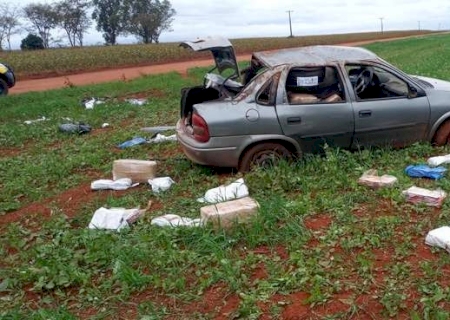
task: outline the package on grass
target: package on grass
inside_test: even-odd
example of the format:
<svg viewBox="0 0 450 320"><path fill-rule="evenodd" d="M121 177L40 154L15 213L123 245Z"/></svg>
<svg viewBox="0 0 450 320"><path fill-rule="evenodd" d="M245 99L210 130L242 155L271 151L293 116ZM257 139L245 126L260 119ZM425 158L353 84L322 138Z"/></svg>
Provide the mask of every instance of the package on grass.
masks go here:
<svg viewBox="0 0 450 320"><path fill-rule="evenodd" d="M117 180L123 178L128 178L132 180L132 182L146 183L150 179L152 179L156 177L157 163L154 161L141 160L129 159L121 159L113 161L113 180Z"/></svg>
<svg viewBox="0 0 450 320"><path fill-rule="evenodd" d="M364 185L368 186L372 188L389 187L393 185L397 182L398 179L394 176L390 175L385 175L379 176L377 170L372 169L363 173L363 175L358 179L358 183Z"/></svg>
<svg viewBox="0 0 450 320"><path fill-rule="evenodd" d="M137 208L132 209L118 208L106 208L102 207L96 210L89 224L88 229L98 229L115 230L119 231L124 228L137 221L137 219L150 209L153 202L149 201L147 207L143 209Z"/></svg>
<svg viewBox="0 0 450 320"><path fill-rule="evenodd" d="M245 183L243 178L241 178L227 185L224 185L208 190L202 198L196 200L203 203L217 203L240 198L247 197L249 194L248 188Z"/></svg>
<svg viewBox="0 0 450 320"><path fill-rule="evenodd" d="M440 189L435 190L431 190L414 186L413 186L408 189L402 192L406 197L407 201L415 204L419 203L423 203L429 206L441 207L448 193Z"/></svg>

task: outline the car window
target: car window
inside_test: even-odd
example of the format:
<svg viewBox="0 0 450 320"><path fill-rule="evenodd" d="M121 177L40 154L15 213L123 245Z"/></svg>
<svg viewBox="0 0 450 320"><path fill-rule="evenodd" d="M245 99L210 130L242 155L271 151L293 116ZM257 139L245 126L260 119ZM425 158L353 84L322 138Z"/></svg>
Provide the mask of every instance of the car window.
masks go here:
<svg viewBox="0 0 450 320"><path fill-rule="evenodd" d="M265 105L275 105L276 95L279 80L281 73L277 73L263 85L259 91L258 90L256 101L258 104Z"/></svg>
<svg viewBox="0 0 450 320"><path fill-rule="evenodd" d="M295 67L290 70L287 77L285 86L288 103L294 105L303 104L326 103L337 103L345 101L345 96L341 80L338 72L335 67L327 66L321 66L317 67Z"/></svg>
<svg viewBox="0 0 450 320"><path fill-rule="evenodd" d="M408 83L389 71L379 67L375 66L355 64L350 64L345 66L349 77L349 78L355 92L356 96L359 100L366 100L394 98L403 97L408 97L409 89Z"/></svg>

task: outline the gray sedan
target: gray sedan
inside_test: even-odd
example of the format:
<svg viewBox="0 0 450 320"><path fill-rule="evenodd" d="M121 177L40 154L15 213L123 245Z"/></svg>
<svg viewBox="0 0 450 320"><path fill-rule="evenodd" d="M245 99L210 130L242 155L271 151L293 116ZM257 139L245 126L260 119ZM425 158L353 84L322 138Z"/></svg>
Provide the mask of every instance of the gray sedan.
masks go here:
<svg viewBox="0 0 450 320"><path fill-rule="evenodd" d="M429 141L441 146L448 142L450 131L450 82L406 74L371 52L361 48L337 46L314 46L254 53L249 67L240 74L232 44L226 39L214 37L180 44L196 51L211 50L216 67L206 74L203 85L182 89L181 114L177 126L178 140L186 156L194 162L205 165L223 167L234 167L246 172L256 165L263 165L281 157L288 158L299 158L305 153L320 152L324 145L348 149L390 145L396 147L403 147L419 141Z"/></svg>

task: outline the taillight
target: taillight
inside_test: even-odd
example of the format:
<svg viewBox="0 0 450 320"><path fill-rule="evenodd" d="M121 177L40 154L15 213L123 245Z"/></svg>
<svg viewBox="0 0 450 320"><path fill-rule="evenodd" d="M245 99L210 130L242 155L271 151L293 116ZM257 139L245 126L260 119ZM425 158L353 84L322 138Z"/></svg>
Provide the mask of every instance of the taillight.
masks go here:
<svg viewBox="0 0 450 320"><path fill-rule="evenodd" d="M209 141L210 137L208 127L206 121L199 115L195 112L194 112L192 116L192 121L193 135L194 139L200 142L205 142Z"/></svg>

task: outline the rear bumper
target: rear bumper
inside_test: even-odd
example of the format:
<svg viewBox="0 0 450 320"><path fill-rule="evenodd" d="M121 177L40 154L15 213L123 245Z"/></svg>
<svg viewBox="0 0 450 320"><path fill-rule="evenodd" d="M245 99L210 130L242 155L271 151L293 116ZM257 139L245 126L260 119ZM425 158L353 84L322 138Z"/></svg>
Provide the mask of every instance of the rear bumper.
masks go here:
<svg viewBox="0 0 450 320"><path fill-rule="evenodd" d="M181 146L184 153L188 159L198 164L210 166L223 167L230 167L237 168L239 161L239 157L236 146L228 146L226 147L220 146L224 142L220 140L226 140L219 137L213 137L206 143L202 143L198 142L189 136L185 131L181 119L177 123L177 137L178 141Z"/></svg>

